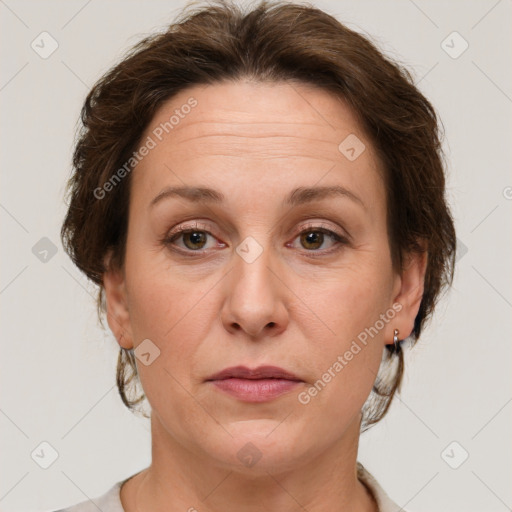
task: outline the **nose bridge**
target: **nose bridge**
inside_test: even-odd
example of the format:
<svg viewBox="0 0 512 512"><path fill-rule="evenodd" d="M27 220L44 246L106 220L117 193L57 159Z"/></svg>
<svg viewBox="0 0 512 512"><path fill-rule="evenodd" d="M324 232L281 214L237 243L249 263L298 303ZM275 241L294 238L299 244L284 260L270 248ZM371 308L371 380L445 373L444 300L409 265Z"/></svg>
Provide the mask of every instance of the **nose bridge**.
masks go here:
<svg viewBox="0 0 512 512"><path fill-rule="evenodd" d="M275 326L273 332L279 332L285 327L286 317L283 293L280 285L280 281L276 276L276 269L280 267L278 260L278 255L274 254L271 236L264 227L259 230L253 230L253 234L247 236L236 246L233 262L234 266L229 283L228 295L223 317L228 329L236 324L249 334L255 336L262 332L267 325Z"/></svg>
<svg viewBox="0 0 512 512"><path fill-rule="evenodd" d="M236 254L235 261L235 279L237 283L250 289L252 293L266 293L271 292L274 288L272 281L276 278L270 269L277 258L272 253L272 243L269 234L263 229L257 234L247 236L242 241L235 249Z"/></svg>

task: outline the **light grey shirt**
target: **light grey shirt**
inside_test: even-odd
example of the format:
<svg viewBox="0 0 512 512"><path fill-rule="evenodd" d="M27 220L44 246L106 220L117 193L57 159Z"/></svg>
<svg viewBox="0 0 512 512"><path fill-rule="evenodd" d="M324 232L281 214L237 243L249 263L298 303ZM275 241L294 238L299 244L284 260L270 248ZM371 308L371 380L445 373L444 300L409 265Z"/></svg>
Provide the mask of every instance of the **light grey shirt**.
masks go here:
<svg viewBox="0 0 512 512"><path fill-rule="evenodd" d="M124 512L120 498L120 491L122 484L130 478L115 483L106 493L92 500L85 501L61 510L54 512L98 512L99 509L103 512ZM377 503L379 512L406 512L389 498L385 492L373 476L358 462L357 464L358 478L369 490L374 497Z"/></svg>

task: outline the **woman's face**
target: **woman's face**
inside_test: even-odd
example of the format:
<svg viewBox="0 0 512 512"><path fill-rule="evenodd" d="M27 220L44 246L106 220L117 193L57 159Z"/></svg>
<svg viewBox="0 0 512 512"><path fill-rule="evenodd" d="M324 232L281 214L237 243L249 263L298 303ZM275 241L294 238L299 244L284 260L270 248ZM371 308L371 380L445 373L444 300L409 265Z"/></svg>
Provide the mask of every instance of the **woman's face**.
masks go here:
<svg viewBox="0 0 512 512"><path fill-rule="evenodd" d="M199 457L230 469L260 471L291 468L343 443L352 447L359 434L360 411L374 383L385 344L392 343L394 328L399 328L401 340L411 333L423 290L424 265L417 258L401 276L393 273L386 227L386 196L374 150L347 105L325 92L302 84L229 83L192 87L161 106L141 140L140 160L132 174L125 266L122 272L110 271L105 276L109 324L122 346L136 349L139 376L153 412L153 426L172 445L180 445ZM264 365L277 366L297 376L297 382L281 381L277 394L271 395L263 382L231 380L228 393L211 375L230 367L243 366L251 369ZM173 188L212 189L207 193L171 193ZM239 383L247 394L235 393Z"/></svg>

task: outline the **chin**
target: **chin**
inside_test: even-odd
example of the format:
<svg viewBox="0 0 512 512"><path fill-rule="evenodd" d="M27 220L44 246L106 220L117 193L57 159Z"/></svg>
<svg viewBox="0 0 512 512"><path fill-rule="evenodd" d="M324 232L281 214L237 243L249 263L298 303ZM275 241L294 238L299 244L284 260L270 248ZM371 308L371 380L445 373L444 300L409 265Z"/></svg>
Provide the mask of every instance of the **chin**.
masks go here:
<svg viewBox="0 0 512 512"><path fill-rule="evenodd" d="M309 446L307 441L303 436L284 426L282 419L277 420L261 419L238 421L225 426L232 436L227 439L223 435L223 442L213 448L213 453L209 453L226 469L248 476L258 477L290 471L305 463L313 454L315 448Z"/></svg>

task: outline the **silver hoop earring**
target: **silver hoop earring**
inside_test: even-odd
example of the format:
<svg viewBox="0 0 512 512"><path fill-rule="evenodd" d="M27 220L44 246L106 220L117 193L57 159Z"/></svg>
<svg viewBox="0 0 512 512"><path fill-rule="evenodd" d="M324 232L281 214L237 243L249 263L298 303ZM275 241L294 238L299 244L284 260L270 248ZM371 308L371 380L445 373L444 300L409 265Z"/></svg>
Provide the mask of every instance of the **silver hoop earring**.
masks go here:
<svg viewBox="0 0 512 512"><path fill-rule="evenodd" d="M394 329L393 343L394 345L394 350L397 354L400 350L400 345L398 337L399 331L398 329Z"/></svg>

